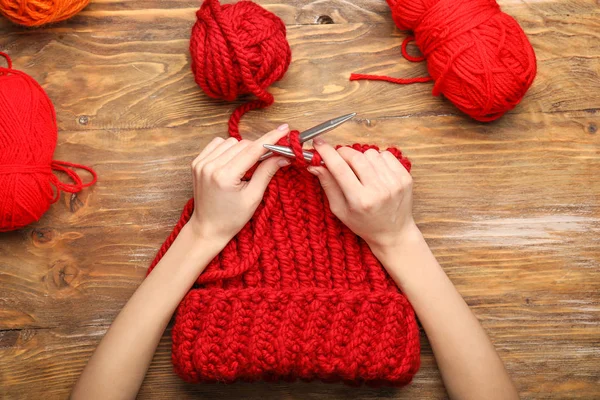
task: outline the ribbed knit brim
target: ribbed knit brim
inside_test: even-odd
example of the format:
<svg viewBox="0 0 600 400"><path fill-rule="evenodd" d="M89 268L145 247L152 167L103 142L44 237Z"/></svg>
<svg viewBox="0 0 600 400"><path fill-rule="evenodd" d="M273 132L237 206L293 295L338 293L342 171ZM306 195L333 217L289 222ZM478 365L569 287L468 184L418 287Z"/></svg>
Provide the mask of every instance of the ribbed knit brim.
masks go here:
<svg viewBox="0 0 600 400"><path fill-rule="evenodd" d="M288 380L298 378L306 380L343 381L354 384L395 385L407 384L418 370L420 353L419 332L412 307L364 242L340 222L331 212L318 180L301 165L293 165L279 171L268 186L263 201L248 224L243 229L210 264L178 307L173 330L173 362L177 373L185 380L191 382L232 382L236 380ZM192 214L194 202L190 200L173 232L164 244L151 266L150 271L158 262ZM391 150L409 170L411 165L396 148ZM373 146L354 145L361 152Z"/></svg>

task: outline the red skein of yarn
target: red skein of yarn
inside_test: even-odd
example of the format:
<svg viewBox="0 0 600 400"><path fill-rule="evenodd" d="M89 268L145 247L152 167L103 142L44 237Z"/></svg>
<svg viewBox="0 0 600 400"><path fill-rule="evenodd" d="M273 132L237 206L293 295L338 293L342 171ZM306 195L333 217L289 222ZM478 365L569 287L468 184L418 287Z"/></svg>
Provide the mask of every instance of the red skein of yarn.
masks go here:
<svg viewBox="0 0 600 400"><path fill-rule="evenodd" d="M536 59L534 51L524 32L515 19L501 11L495 0L386 0L392 11L393 20L400 30L413 30L414 35L406 38L402 45L402 55L410 61L427 60L430 77L403 79L352 73L350 80L382 80L401 84L434 81L433 95L443 94L462 111L479 121L491 121L500 117L519 103L534 80L536 73ZM414 39L424 57L413 57L406 52L406 45Z"/></svg>
<svg viewBox="0 0 600 400"><path fill-rule="evenodd" d="M242 116L250 110L270 106L275 100L266 88L283 77L291 61L291 51L286 38L286 27L279 17L251 1L243 1L233 4L220 5L218 0L205 0L196 14L197 20L192 30L190 44L190 51L192 58L192 70L197 83L207 95L214 98L232 101L245 94L254 94L257 99L236 108L229 121L229 132L231 136L241 139L239 132L239 122Z"/></svg>
<svg viewBox="0 0 600 400"><path fill-rule="evenodd" d="M61 161L52 160L57 141L57 127L54 107L42 87L32 78L23 72L12 69L11 60L7 54L0 52L7 61L8 68L0 67L0 232L18 229L38 220L60 196L61 191L75 193L96 182L96 173L89 167ZM92 174L93 180L88 183L83 183L80 177L70 167L85 169ZM63 183L53 174L53 170L64 173L74 182L71 184Z"/></svg>

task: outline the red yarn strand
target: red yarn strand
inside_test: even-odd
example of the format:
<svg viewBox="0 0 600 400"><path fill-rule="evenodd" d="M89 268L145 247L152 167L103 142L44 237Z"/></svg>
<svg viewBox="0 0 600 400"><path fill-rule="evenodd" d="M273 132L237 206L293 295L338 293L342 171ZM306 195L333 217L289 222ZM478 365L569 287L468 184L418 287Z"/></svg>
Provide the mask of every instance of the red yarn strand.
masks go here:
<svg viewBox="0 0 600 400"><path fill-rule="evenodd" d="M12 63L11 59L7 53L1 52L0 51L0 56L4 57L6 60L7 64L7 68L4 68L0 67L0 69L12 69Z"/></svg>
<svg viewBox="0 0 600 400"><path fill-rule="evenodd" d="M385 76L352 73L349 79L350 81L363 80L384 81L397 84L403 84L424 83L429 82L434 79L430 77L402 78L396 78ZM416 57L409 55L407 51L407 47L408 43L414 40L414 36L408 36L403 42L401 48L403 56L408 60L412 62L420 62L426 59L424 56L420 56Z"/></svg>
<svg viewBox="0 0 600 400"><path fill-rule="evenodd" d="M408 53L407 47L409 43L415 40L414 36L407 36L403 41L401 47L401 51L404 58L412 62L421 62L427 59L424 55L419 56L413 56Z"/></svg>
<svg viewBox="0 0 600 400"><path fill-rule="evenodd" d="M406 78L395 78L387 76L371 75L365 74L361 74L351 73L349 81L363 80L384 81L397 84L403 84L424 83L429 82L434 79L430 77Z"/></svg>
<svg viewBox="0 0 600 400"><path fill-rule="evenodd" d="M57 201L60 196L60 190L71 193L77 193L87 187L91 186L97 182L97 173L90 167L63 161L53 160L51 166L53 170L65 173L74 182L73 184L69 184L62 182L53 174L51 179L57 190L53 202ZM92 175L92 180L86 183L84 183L77 173L69 168L74 168L86 170L88 172Z"/></svg>

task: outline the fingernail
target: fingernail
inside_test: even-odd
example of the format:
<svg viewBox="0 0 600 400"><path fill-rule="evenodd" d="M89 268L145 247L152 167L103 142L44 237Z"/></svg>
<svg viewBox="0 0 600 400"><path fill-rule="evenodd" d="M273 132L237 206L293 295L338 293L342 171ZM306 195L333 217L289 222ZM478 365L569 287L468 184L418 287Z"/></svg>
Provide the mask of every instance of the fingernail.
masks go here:
<svg viewBox="0 0 600 400"><path fill-rule="evenodd" d="M283 132L288 130L289 129L289 125L287 124L283 124L281 125L276 129Z"/></svg>
<svg viewBox="0 0 600 400"><path fill-rule="evenodd" d="M318 169L312 166L308 166L310 167L307 167L308 172L314 175L317 175L317 177L320 173Z"/></svg>
<svg viewBox="0 0 600 400"><path fill-rule="evenodd" d="M290 161L286 159L280 159L277 163L280 167L284 167L290 165Z"/></svg>
<svg viewBox="0 0 600 400"><path fill-rule="evenodd" d="M324 139L319 137L313 139L313 144L317 145L321 145L325 143Z"/></svg>

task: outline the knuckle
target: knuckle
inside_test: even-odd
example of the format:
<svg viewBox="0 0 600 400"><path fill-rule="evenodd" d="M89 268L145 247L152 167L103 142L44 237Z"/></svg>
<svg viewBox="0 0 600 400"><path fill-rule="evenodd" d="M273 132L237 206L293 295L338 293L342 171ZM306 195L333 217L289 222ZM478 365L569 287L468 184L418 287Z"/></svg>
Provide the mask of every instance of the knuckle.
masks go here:
<svg viewBox="0 0 600 400"><path fill-rule="evenodd" d="M344 209L338 205L334 204L330 204L330 208L331 212L339 218L342 214L343 216Z"/></svg>
<svg viewBox="0 0 600 400"><path fill-rule="evenodd" d="M227 180L226 172L222 169L217 169L216 171L215 169L212 175L212 179L217 183L219 187Z"/></svg>
<svg viewBox="0 0 600 400"><path fill-rule="evenodd" d="M344 158L348 158L352 156L352 154L356 152L356 151L348 147L344 146L343 146L335 150Z"/></svg>
<svg viewBox="0 0 600 400"><path fill-rule="evenodd" d="M363 153L357 152L353 152L350 156L350 158L351 162L356 163L360 163L364 162L365 156Z"/></svg>
<svg viewBox="0 0 600 400"><path fill-rule="evenodd" d="M258 147L263 147L261 146L257 146L257 143L249 140L242 140L236 145L243 149L247 148Z"/></svg>
<svg viewBox="0 0 600 400"><path fill-rule="evenodd" d="M215 183L216 187L221 190L225 190L229 189L229 186L225 181L221 180L216 180Z"/></svg>
<svg viewBox="0 0 600 400"><path fill-rule="evenodd" d="M391 191L391 193L393 196L397 195L402 194L404 190L404 186L401 182L397 182L396 184L392 186Z"/></svg>
<svg viewBox="0 0 600 400"><path fill-rule="evenodd" d="M383 201L387 201L391 200L394 196L394 194L392 190L386 189L384 190L383 190L379 197Z"/></svg>
<svg viewBox="0 0 600 400"><path fill-rule="evenodd" d="M235 144L239 142L238 139L234 138L235 137L231 137L227 139L226 138L225 143L230 144Z"/></svg>
<svg viewBox="0 0 600 400"><path fill-rule="evenodd" d="M371 211L375 208L377 203L376 199L371 196L367 197L364 197L359 200L358 206L360 210L365 211Z"/></svg>
<svg viewBox="0 0 600 400"><path fill-rule="evenodd" d="M331 187L331 183L330 181L325 179L321 179L320 182L323 189L327 189L327 188Z"/></svg>
<svg viewBox="0 0 600 400"><path fill-rule="evenodd" d="M215 165L214 164L209 162L210 163L205 164L198 172L203 176L206 177L210 177L215 173L216 169Z"/></svg>
<svg viewBox="0 0 600 400"><path fill-rule="evenodd" d="M265 171L265 175L269 180L275 176L278 170L276 168L272 167Z"/></svg>
<svg viewBox="0 0 600 400"><path fill-rule="evenodd" d="M343 171L343 169L342 169L345 163L343 161L339 160L333 160L328 163L329 168L333 170L339 170ZM346 174L342 172L343 176L344 175Z"/></svg>
<svg viewBox="0 0 600 400"><path fill-rule="evenodd" d="M204 165L203 161L197 159L193 161L191 165L192 172L194 175L198 175L202 172Z"/></svg>
<svg viewBox="0 0 600 400"><path fill-rule="evenodd" d="M377 150L373 149L368 149L364 154L367 156L372 157L376 157L380 154Z"/></svg>

